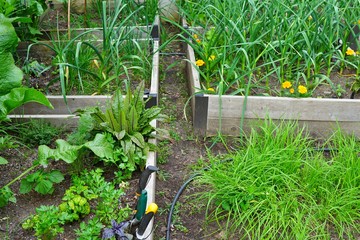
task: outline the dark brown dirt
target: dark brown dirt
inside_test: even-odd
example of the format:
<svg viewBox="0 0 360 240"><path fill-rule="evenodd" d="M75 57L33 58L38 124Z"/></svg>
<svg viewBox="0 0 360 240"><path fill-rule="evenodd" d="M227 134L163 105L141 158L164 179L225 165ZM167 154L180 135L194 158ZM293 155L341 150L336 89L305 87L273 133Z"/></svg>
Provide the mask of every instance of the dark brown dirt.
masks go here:
<svg viewBox="0 0 360 240"><path fill-rule="evenodd" d="M195 172L191 169L201 161L207 161L207 151L217 154L221 154L225 152L224 148L219 144L212 145L212 139L206 139L196 136L193 131L191 119L191 110L190 106L187 102L189 99L187 81L185 75L185 56L177 55L182 52L181 41L173 41L163 52L161 59L161 65L163 69L160 76L161 80L160 85L160 106L164 108L165 113L173 120L169 123L160 123L160 127L168 130L173 139L166 144L160 144L161 151L158 155L158 162L166 162L163 164L159 164L160 171L156 186L156 201L159 206L159 213L156 217L154 235L155 240L165 239L167 228L167 222L170 206L179 189L188 178ZM190 183L182 194L172 216L171 233L171 239L175 240L212 239L221 239L221 235L213 235L209 238L209 234L217 231L217 227L204 226L204 212L199 212L197 207L186 201L188 197L194 190ZM172 28L167 30L174 31Z"/></svg>

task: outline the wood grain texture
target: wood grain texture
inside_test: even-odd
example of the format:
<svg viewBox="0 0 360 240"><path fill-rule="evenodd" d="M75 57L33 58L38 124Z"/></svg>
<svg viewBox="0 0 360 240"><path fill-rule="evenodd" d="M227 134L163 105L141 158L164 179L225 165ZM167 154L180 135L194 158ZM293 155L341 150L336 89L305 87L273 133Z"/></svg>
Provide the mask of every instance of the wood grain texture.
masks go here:
<svg viewBox="0 0 360 240"><path fill-rule="evenodd" d="M247 99L247 103L245 113L245 118L251 119L264 118L269 117L273 119L290 119L316 121L336 121L347 122L360 121L360 100L344 99L298 98L274 97L263 97L249 96ZM219 118L220 115L224 118L241 118L245 97L241 96L224 96L220 97L215 95L209 95L209 118Z"/></svg>

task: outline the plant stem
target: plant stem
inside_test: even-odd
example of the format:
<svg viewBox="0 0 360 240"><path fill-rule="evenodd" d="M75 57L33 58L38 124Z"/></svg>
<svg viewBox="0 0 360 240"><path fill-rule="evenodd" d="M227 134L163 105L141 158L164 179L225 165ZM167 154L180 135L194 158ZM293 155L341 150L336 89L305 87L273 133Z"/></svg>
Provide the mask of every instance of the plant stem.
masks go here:
<svg viewBox="0 0 360 240"><path fill-rule="evenodd" d="M34 165L30 167L21 174L15 178L3 187L1 188L5 188L8 187L14 183L19 180L27 174L34 169L39 166L39 164L35 164L37 165Z"/></svg>

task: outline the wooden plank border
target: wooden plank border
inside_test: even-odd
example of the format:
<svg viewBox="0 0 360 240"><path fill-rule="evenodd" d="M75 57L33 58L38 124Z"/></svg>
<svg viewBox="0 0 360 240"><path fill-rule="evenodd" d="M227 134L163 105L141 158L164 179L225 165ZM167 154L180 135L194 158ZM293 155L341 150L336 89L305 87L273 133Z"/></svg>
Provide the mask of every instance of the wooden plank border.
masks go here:
<svg viewBox="0 0 360 240"><path fill-rule="evenodd" d="M248 131L250 126L258 126L259 122L265 119L270 118L275 121L290 120L295 120L307 128L312 134L322 137L328 137L335 129L340 128L345 132L360 137L360 101L352 99L307 98L268 97L256 96L248 96L244 116L242 115L244 106L245 96L215 95L201 94L199 90L201 89L200 82L200 76L195 66L195 54L193 49L190 45L186 44L187 66L187 76L190 88L190 93L192 97L191 103L193 114L193 124L195 132L201 135L214 135L220 132L226 135L239 135L242 130ZM240 128L242 118L244 123L243 129Z"/></svg>
<svg viewBox="0 0 360 240"><path fill-rule="evenodd" d="M72 128L76 126L78 117L75 116L74 112L79 109L88 106L97 106L104 108L110 99L110 95L97 95L93 96L87 95L70 95L66 97L67 99L68 105L65 104L63 96L58 95L50 96L47 97L54 107L54 110L48 108L39 104L31 102L24 105L14 110L9 116L9 117L15 121L26 121L32 119L42 119L57 125L64 125L67 127ZM147 108L158 105L159 81L159 40L154 40L152 44L153 53L152 62L153 66L151 76L151 80L149 92L144 94L144 99L147 100L146 105Z"/></svg>

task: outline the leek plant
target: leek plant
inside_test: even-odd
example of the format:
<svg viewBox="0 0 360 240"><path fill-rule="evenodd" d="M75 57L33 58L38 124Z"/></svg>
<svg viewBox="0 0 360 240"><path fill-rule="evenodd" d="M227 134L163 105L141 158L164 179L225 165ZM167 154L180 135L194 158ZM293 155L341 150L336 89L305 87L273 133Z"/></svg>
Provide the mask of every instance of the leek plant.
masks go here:
<svg viewBox="0 0 360 240"><path fill-rule="evenodd" d="M63 38L59 35L52 40L52 44L46 44L39 42L30 45L28 49L27 62L30 57L30 49L35 45L44 44L56 54L52 63L56 66L58 75L51 83L60 81L62 95L65 97L71 91L76 90L82 93L99 94L111 92L119 87L124 80L138 79L145 80L150 80L151 62L149 58L152 54L148 47L151 43L150 36L145 40L138 39L139 35L131 25L133 19L137 12L143 9L143 6L127 15L126 12L128 7L124 0L117 0L113 9L108 9L105 1L102 2L101 21L102 19L102 39L98 40L94 34L97 29L90 29L66 41L62 41L56 40ZM147 44L146 48L143 44Z"/></svg>
<svg viewBox="0 0 360 240"><path fill-rule="evenodd" d="M233 0L219 1L201 0L203 1L184 1L179 6L181 13L186 19L191 28L181 28L191 34L192 45L198 58L196 63L203 81L204 89L217 87L221 74L225 81L227 94L242 94L246 84L253 75L251 86L253 94L275 94L281 92L281 84L286 81L306 87L306 93L297 92L294 88L294 96L310 96L315 88L320 84L330 84L333 89L331 81L332 74L336 71L342 73L345 67L356 75L359 71L359 63L352 58L360 48L358 44L351 44L348 39L358 37L353 29L359 26L360 1L348 2L350 1L318 0L309 2L299 1L268 1L237 1ZM216 62L216 68L214 64L214 58L223 59ZM228 70L221 72L219 65ZM278 82L275 86L270 86L269 83ZM210 37L213 33L217 36Z"/></svg>

